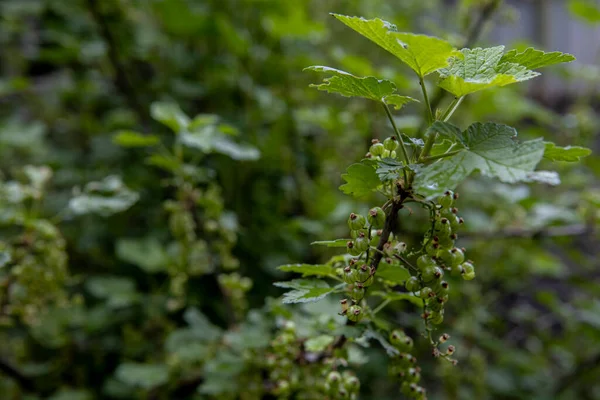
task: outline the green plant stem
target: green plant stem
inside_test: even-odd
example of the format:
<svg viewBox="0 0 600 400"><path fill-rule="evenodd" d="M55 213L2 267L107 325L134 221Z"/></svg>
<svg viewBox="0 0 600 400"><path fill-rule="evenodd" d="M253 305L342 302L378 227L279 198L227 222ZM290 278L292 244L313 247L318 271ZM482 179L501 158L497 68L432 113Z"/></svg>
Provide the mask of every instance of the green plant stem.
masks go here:
<svg viewBox="0 0 600 400"><path fill-rule="evenodd" d="M422 162L426 162L434 160L443 158L450 157L457 154L461 152L463 150L453 150L455 151L450 151L445 153L432 156L430 156L421 159Z"/></svg>
<svg viewBox="0 0 600 400"><path fill-rule="evenodd" d="M378 313L380 311L391 302L391 299L385 299L385 300L374 309L373 308L372 314L374 315Z"/></svg>
<svg viewBox="0 0 600 400"><path fill-rule="evenodd" d="M419 82L421 87L424 99L427 114L428 120L428 124L430 125L434 122L434 117L433 113L429 99L426 87L423 77L419 76Z"/></svg>
<svg viewBox="0 0 600 400"><path fill-rule="evenodd" d="M461 96L463 97L456 98L452 101L448 108L445 112L442 117L442 122L447 122L451 117L456 110L460 105L462 102L465 96Z"/></svg>
<svg viewBox="0 0 600 400"><path fill-rule="evenodd" d="M426 139L426 141L422 151L419 157L419 162L428 157L429 154L437 137L437 133L431 133Z"/></svg>
<svg viewBox="0 0 600 400"><path fill-rule="evenodd" d="M382 103L385 111L396 135L403 154L406 165L410 164L409 156L399 131L389 108L387 104ZM404 177L406 183L408 180L407 171L403 169Z"/></svg>

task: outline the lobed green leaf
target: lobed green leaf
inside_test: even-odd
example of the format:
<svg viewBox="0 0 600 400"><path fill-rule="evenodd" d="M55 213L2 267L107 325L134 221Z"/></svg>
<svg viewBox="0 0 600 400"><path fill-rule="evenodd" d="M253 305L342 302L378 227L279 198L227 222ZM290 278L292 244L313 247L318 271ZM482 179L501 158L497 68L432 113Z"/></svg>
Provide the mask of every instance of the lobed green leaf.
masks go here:
<svg viewBox="0 0 600 400"><path fill-rule="evenodd" d="M532 140L520 143L516 141L516 130L510 126L492 123L475 123L461 134L461 140L467 147L452 157L444 158L417 171L414 186L418 193L429 197L442 194L449 189L453 189L474 171L478 171L483 175L496 178L503 182L510 183L530 181L531 174L543 156L544 150L544 142L540 139Z"/></svg>
<svg viewBox="0 0 600 400"><path fill-rule="evenodd" d="M395 25L380 19L374 19L368 20L361 17L353 17L337 14L331 14L336 18L349 27L380 46L401 60L422 77L448 65L448 59L457 53L450 43L441 39L425 35L398 32Z"/></svg>
<svg viewBox="0 0 600 400"><path fill-rule="evenodd" d="M379 178L375 170L372 166L359 163L348 166L347 173L342 175L343 180L347 182L338 188L344 193L356 197L363 197L369 194L377 188L380 184Z"/></svg>
<svg viewBox="0 0 600 400"><path fill-rule="evenodd" d="M530 70L541 68L547 66L563 63L571 62L576 59L573 55L556 51L557 52L546 52L532 48L528 48L522 52L518 52L517 50L511 50L504 54L499 63L511 63L518 64Z"/></svg>
<svg viewBox="0 0 600 400"><path fill-rule="evenodd" d="M574 146L560 147L553 143L549 142L544 142L545 148L543 157L549 160L553 161L576 162L581 160L581 158L589 156L593 152L589 149L584 147Z"/></svg>
<svg viewBox="0 0 600 400"><path fill-rule="evenodd" d="M315 302L322 299L335 290L335 287L330 287L327 283L322 280L314 279L295 279L295 280L284 282L278 282L274 283L275 286L283 288L292 289L291 291L284 293L282 302L287 304L294 303L300 303Z"/></svg>

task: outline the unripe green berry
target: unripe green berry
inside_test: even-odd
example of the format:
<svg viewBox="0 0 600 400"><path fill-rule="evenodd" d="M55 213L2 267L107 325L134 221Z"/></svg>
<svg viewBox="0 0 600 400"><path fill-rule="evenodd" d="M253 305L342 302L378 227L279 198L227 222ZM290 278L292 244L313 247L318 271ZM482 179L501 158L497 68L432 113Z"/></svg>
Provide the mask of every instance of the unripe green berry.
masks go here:
<svg viewBox="0 0 600 400"><path fill-rule="evenodd" d="M396 329L391 332L389 337L390 343L399 349L405 352L404 348L405 348L407 343L407 339L411 341L409 349L411 346L412 348L412 339L405 334L403 330L399 329Z"/></svg>
<svg viewBox="0 0 600 400"><path fill-rule="evenodd" d="M359 391L360 385L360 380L355 376L350 375L352 376L349 376L345 377L344 382L344 386L348 391L352 393L356 393Z"/></svg>
<svg viewBox="0 0 600 400"><path fill-rule="evenodd" d="M440 220L436 221L434 226L435 232L440 238L444 236L448 236L452 233L450 221L446 218L441 218Z"/></svg>
<svg viewBox="0 0 600 400"><path fill-rule="evenodd" d="M473 264L469 262L463 262L465 263L461 264L462 270L461 275L462 273L462 278L465 280L471 280L475 278L475 272Z"/></svg>
<svg viewBox="0 0 600 400"><path fill-rule="evenodd" d="M420 374L417 368L409 368L406 374L406 380L409 382L417 383L420 379Z"/></svg>
<svg viewBox="0 0 600 400"><path fill-rule="evenodd" d="M429 243L427 244L425 249L427 254L431 257L437 256L439 252L440 248L439 242L429 241Z"/></svg>
<svg viewBox="0 0 600 400"><path fill-rule="evenodd" d="M350 230L350 234L352 239L356 239L358 237L362 236L366 236L367 232L368 231L364 229L360 229L358 230Z"/></svg>
<svg viewBox="0 0 600 400"><path fill-rule="evenodd" d="M340 373L336 371L330 371L326 378L326 382L331 386L329 387L338 387L341 383L342 385L342 377Z"/></svg>
<svg viewBox="0 0 600 400"><path fill-rule="evenodd" d="M421 271L422 277L424 282L429 282L433 281L441 270L439 267L428 266Z"/></svg>
<svg viewBox="0 0 600 400"><path fill-rule="evenodd" d="M369 267L365 264L362 264L356 271L355 276L355 280L359 282L363 282L367 280L371 275Z"/></svg>
<svg viewBox="0 0 600 400"><path fill-rule="evenodd" d="M433 292L431 288L429 287L423 287L419 292L419 297L425 299L429 298L430 296Z"/></svg>
<svg viewBox="0 0 600 400"><path fill-rule="evenodd" d="M347 244L347 251L350 255L355 256L357 256L361 254L362 252L356 248L353 241L348 241Z"/></svg>
<svg viewBox="0 0 600 400"><path fill-rule="evenodd" d="M350 321L356 322L360 320L362 316L362 309L361 307L357 305L352 305L348 310L346 315Z"/></svg>
<svg viewBox="0 0 600 400"><path fill-rule="evenodd" d="M397 149L398 145L397 138L393 136L385 139L383 143L386 150L393 151Z"/></svg>
<svg viewBox="0 0 600 400"><path fill-rule="evenodd" d="M374 276L372 275L365 280L360 282L365 288L371 286L374 282Z"/></svg>
<svg viewBox="0 0 600 400"><path fill-rule="evenodd" d="M344 268L343 277L344 282L348 284L353 284L356 280L355 276L356 276L355 270L354 270L350 267L348 266Z"/></svg>
<svg viewBox="0 0 600 400"><path fill-rule="evenodd" d="M418 291L421 287L418 277L412 276L406 281L405 286L408 292L414 292Z"/></svg>
<svg viewBox="0 0 600 400"><path fill-rule="evenodd" d="M446 191L443 196L438 197L438 201L437 201L442 207L443 208L449 208L452 206L453 202L453 192L451 191Z"/></svg>
<svg viewBox="0 0 600 400"><path fill-rule="evenodd" d="M423 270L429 267L435 267L436 265L435 261L433 260L431 256L427 255L421 255L417 260L417 265L419 269Z"/></svg>
<svg viewBox="0 0 600 400"><path fill-rule="evenodd" d="M372 230L371 233L371 238L370 245L374 247L377 247L379 243L382 234L382 230Z"/></svg>
<svg viewBox="0 0 600 400"><path fill-rule="evenodd" d="M444 318L444 314L443 311L438 311L440 312L434 312L430 317L430 322L433 324L438 325L442 323Z"/></svg>
<svg viewBox="0 0 600 400"><path fill-rule="evenodd" d="M381 158L390 158L391 152L388 150L384 150L383 154L382 152Z"/></svg>
<svg viewBox="0 0 600 400"><path fill-rule="evenodd" d="M450 261L449 266L457 265L463 263L464 259L464 254L462 250L458 248L454 248L450 251L452 255L451 263Z"/></svg>
<svg viewBox="0 0 600 400"><path fill-rule="evenodd" d="M360 230L364 228L366 223L365 217L359 214L351 213L348 219L348 224L350 229L353 230Z"/></svg>
<svg viewBox="0 0 600 400"><path fill-rule="evenodd" d="M428 306L431 311L436 312L440 312L442 309L444 305L444 303L443 302L439 302L438 303L437 298L433 298L428 302Z"/></svg>
<svg viewBox="0 0 600 400"><path fill-rule="evenodd" d="M377 228L383 228L385 221L385 213L382 208L378 207L373 207L369 212L367 217L368 219L368 223L374 227Z"/></svg>
<svg viewBox="0 0 600 400"><path fill-rule="evenodd" d="M353 244L354 242L354 248L358 250L361 253L369 249L369 242L368 238L359 236L358 238L354 239Z"/></svg>
<svg viewBox="0 0 600 400"><path fill-rule="evenodd" d="M375 143L370 146L369 151L370 152L372 156L376 157L378 156L382 156L382 155L386 149L382 143Z"/></svg>
<svg viewBox="0 0 600 400"><path fill-rule="evenodd" d="M358 284L355 284L350 292L350 295L355 302L358 302L363 299L365 294L365 290L363 286Z"/></svg>

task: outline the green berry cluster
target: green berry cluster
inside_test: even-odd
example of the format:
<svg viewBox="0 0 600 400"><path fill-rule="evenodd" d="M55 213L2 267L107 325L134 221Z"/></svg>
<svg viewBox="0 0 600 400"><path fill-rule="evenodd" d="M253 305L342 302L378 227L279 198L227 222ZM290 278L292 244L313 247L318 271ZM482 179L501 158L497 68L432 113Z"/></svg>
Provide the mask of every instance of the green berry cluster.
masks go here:
<svg viewBox="0 0 600 400"><path fill-rule="evenodd" d="M292 321L286 321L271 343L262 366L266 371L267 383L263 385L267 392L279 400L284 400L292 398L307 399L317 398L327 400L352 400L357 398L360 387L360 381L350 370L339 372L342 366L348 366L347 350L340 348L331 351L327 349L320 353L313 353L307 352L303 345L304 340L297 336L296 327Z"/></svg>
<svg viewBox="0 0 600 400"><path fill-rule="evenodd" d="M466 280L472 280L475 276L473 264L469 261L465 261L464 249L455 247L455 242L458 237L457 231L464 222L457 214L458 210L453 205L458 198L457 194L448 191L438 198L436 206L432 210L432 226L425 239L424 251L416 261L417 269L413 270L414 275L405 282L406 291L412 292L424 299L425 307L423 318L434 324L442 324L444 316L444 304L447 303L450 284L444 278L445 273L455 276L461 276Z"/></svg>
<svg viewBox="0 0 600 400"><path fill-rule="evenodd" d="M407 397L419 400L424 400L427 398L425 389L417 384L421 378L420 369L417 365L417 359L409 353L413 347L413 340L403 330L397 329L391 332L389 336L390 343L399 350L399 354L392 358L391 362L388 368L389 374L399 380L401 384L401 392Z"/></svg>
<svg viewBox="0 0 600 400"><path fill-rule="evenodd" d="M252 288L253 283L250 278L243 276L236 272L228 274L219 274L217 278L218 280L219 286L230 302L234 312L238 317L238 319L243 316L248 307L248 304L246 296L248 291Z"/></svg>
<svg viewBox="0 0 600 400"><path fill-rule="evenodd" d="M324 391L330 400L344 400L348 399L351 400L357 399L360 387L360 380L350 371L346 370L341 373L335 370L329 372L326 377L324 385Z"/></svg>
<svg viewBox="0 0 600 400"><path fill-rule="evenodd" d="M385 158L391 158L395 159L397 156L396 150L398 146L397 138L393 136L385 139L382 144L378 139L373 139L369 151L366 155L367 158L373 158L378 160Z"/></svg>
<svg viewBox="0 0 600 400"><path fill-rule="evenodd" d="M6 303L11 302L3 311L7 314L21 316L25 322L35 320L39 311L48 303L66 302L67 298L64 286L68 278L66 244L62 236L56 227L46 220L21 221L22 233L0 241L0 250L10 255L10 261L0 275L0 290L0 300L6 296ZM18 226L17 221L10 221L13 227Z"/></svg>

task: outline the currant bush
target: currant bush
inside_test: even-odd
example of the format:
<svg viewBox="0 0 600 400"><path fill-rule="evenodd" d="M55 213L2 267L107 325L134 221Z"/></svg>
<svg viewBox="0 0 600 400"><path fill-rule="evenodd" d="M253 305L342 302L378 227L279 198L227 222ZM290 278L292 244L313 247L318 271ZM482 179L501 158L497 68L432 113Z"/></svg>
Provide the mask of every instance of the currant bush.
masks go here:
<svg viewBox="0 0 600 400"><path fill-rule="evenodd" d="M331 293L344 293L340 314L346 316L348 326L362 326L364 337L379 340L390 355L389 371L404 396L414 399L427 399L426 390L420 384L421 372L416 359L411 353L415 340L401 327L390 321L383 321L379 313L393 300L406 300L420 307L422 334L431 347L433 356L455 365L456 346L447 344L450 335L444 334L434 340L434 332L444 321L452 287L476 278L474 262L466 258L467 250L459 245L459 236L465 222L458 211L459 196L455 188L474 171L508 182L539 180L534 169L545 152L542 141L517 142L514 128L493 123L474 123L464 131L449 122L467 95L488 88L530 79L538 74L529 69L573 60L572 55L528 49L525 53L511 52L503 54L504 47L455 50L450 43L437 38L398 32L394 25L379 19L370 20L333 14L336 19L394 55L414 71L423 95L424 112L427 123L419 138L411 138L399 130L390 107L400 108L416 99L398 94L394 83L372 77L359 77L333 68L317 66L306 69L329 74L323 83L314 85L317 89L350 97L362 97L379 103L388 118L394 134L384 139L373 138L362 161L351 165L342 176L345 182L340 188L344 193L362 199L377 191L385 199L371 207L365 215L355 211L348 216L348 238L315 243L335 247L346 247L346 253L333 275L331 269L314 266L299 267L287 270L321 278L317 279L277 283L281 287L294 287L295 291L286 293L285 302L317 301ZM438 86L455 96L445 110L432 109L424 77L434 72L439 75ZM402 229L415 207L423 209L428 218L422 225L420 242L414 244ZM327 376L329 395L338 390L342 377L334 370ZM484 71L470 66L483 63L494 65ZM377 296L384 301L375 307L371 300ZM332 287L324 281L335 279L339 283ZM353 340L341 340L342 345Z"/></svg>

